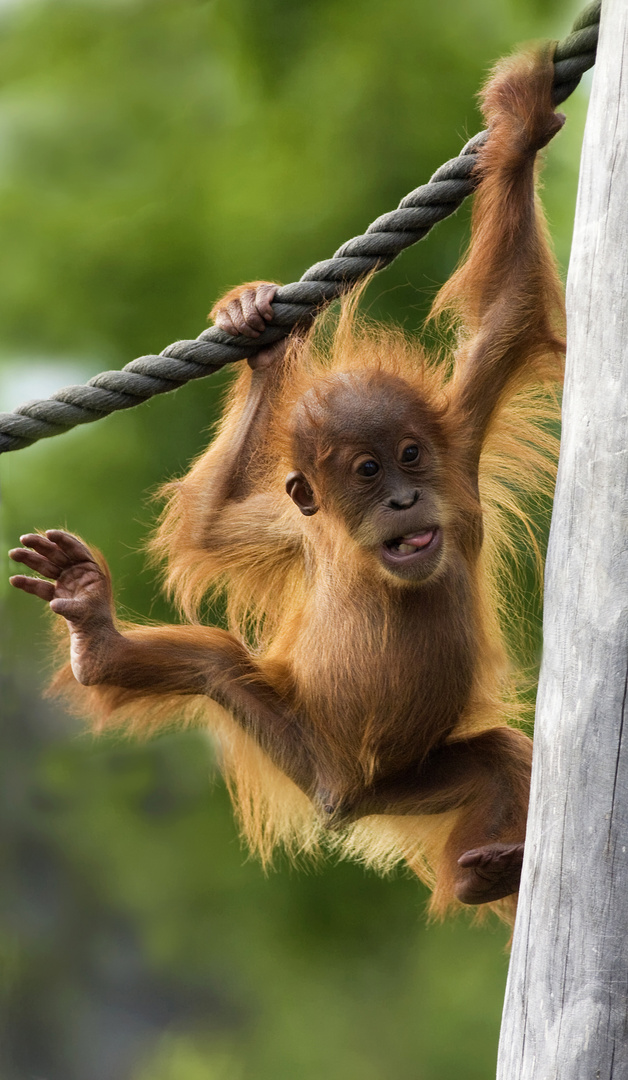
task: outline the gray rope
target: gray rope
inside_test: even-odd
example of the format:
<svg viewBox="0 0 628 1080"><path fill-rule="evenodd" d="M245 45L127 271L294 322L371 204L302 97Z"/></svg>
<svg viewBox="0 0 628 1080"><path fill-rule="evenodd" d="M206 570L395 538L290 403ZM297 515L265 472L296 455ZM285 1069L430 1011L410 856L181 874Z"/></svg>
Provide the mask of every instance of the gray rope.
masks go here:
<svg viewBox="0 0 628 1080"><path fill-rule="evenodd" d="M376 219L363 234L348 241L330 259L311 266L298 282L278 288L273 305L274 320L257 339L233 338L214 326L205 330L194 340L177 341L157 355L145 355L128 363L122 370L106 371L82 384L59 390L49 398L27 402L12 413L0 414L0 453L23 448L40 439L59 434L79 424L91 422L119 410L133 407L158 394L169 392L192 380L210 375L229 363L252 355L260 349L288 335L295 326L308 326L322 307L349 290L364 277L389 265L401 251L422 239L434 225L456 211L478 183L473 173L476 152L489 135L485 130L472 137L457 157L443 164L426 184L409 193L395 210ZM557 106L573 92L585 71L594 65L598 36L601 0L596 0L579 15L571 34L557 45L554 56L553 100Z"/></svg>

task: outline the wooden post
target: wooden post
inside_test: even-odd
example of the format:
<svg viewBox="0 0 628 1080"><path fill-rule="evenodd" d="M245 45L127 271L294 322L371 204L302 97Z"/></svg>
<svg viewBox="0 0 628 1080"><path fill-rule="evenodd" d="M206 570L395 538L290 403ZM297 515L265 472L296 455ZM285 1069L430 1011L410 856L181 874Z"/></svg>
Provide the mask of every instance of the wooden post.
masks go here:
<svg viewBox="0 0 628 1080"><path fill-rule="evenodd" d="M568 350L561 458L547 563L543 657L537 712L531 805L522 885L506 996L497 1080L624 1080L628 1075L628 723L624 724L628 706L628 3L624 0L604 0L600 38L585 137L567 294Z"/></svg>

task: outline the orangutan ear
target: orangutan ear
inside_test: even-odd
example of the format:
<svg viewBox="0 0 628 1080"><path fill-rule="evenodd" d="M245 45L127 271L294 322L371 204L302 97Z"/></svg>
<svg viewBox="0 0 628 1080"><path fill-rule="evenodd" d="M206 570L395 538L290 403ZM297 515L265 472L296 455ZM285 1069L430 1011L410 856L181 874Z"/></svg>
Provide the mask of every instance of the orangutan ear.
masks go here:
<svg viewBox="0 0 628 1080"><path fill-rule="evenodd" d="M294 471L289 474L286 479L286 491L303 515L308 516L314 515L319 509L312 489L304 474L299 471Z"/></svg>

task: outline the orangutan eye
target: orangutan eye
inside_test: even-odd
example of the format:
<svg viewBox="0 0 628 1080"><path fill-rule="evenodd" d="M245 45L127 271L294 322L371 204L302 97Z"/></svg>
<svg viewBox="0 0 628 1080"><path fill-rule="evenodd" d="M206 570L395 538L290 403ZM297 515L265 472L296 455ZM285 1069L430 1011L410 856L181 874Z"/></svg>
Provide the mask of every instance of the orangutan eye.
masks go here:
<svg viewBox="0 0 628 1080"><path fill-rule="evenodd" d="M374 476L379 472L380 466L375 460L368 460L363 462L357 467L356 471L358 474L369 478Z"/></svg>
<svg viewBox="0 0 628 1080"><path fill-rule="evenodd" d="M402 452L401 457L401 463L407 463L412 462L417 460L420 454L419 447L413 444L405 447Z"/></svg>

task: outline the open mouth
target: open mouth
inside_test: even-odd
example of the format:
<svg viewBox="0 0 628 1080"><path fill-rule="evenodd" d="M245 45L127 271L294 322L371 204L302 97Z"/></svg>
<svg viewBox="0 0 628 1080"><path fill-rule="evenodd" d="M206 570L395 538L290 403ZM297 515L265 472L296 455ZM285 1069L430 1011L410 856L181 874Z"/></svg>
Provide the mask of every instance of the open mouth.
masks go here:
<svg viewBox="0 0 628 1080"><path fill-rule="evenodd" d="M441 530L435 526L429 529L410 535L398 537L385 542L382 548L382 553L386 562L396 565L404 565L425 559L434 552L441 542Z"/></svg>

